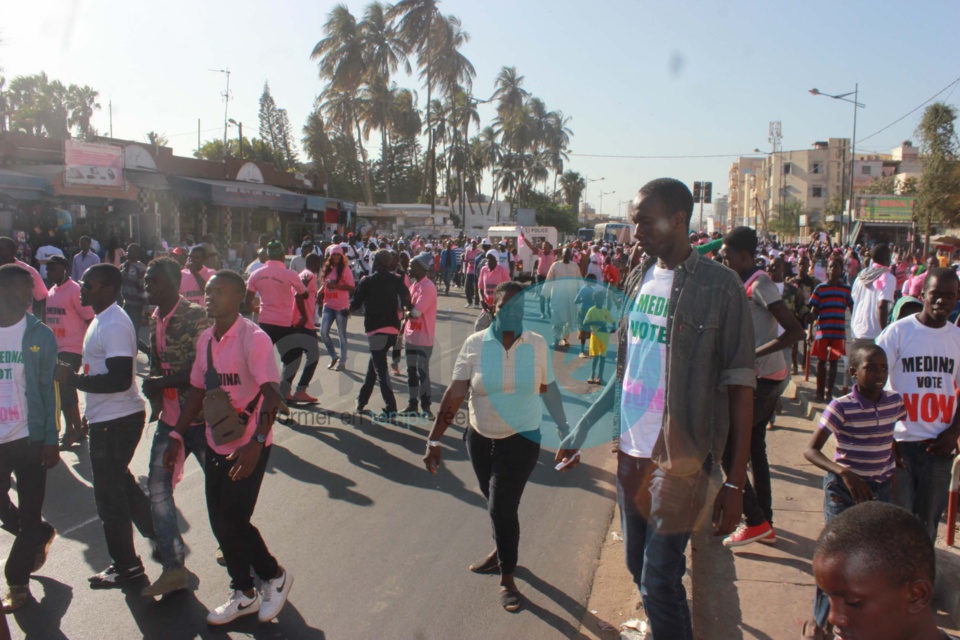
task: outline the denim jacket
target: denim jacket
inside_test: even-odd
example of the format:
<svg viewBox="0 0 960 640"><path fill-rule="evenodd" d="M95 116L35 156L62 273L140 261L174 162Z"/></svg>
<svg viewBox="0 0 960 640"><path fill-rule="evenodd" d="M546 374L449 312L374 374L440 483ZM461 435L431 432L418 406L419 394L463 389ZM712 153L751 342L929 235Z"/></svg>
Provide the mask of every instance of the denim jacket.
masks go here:
<svg viewBox="0 0 960 640"><path fill-rule="evenodd" d="M55 387L54 376L58 353L57 343L52 330L31 314L26 313L26 326L22 343L23 371L26 383L27 418L28 422L28 441L32 443L40 442L46 445L57 445L59 398Z"/></svg>
<svg viewBox="0 0 960 640"><path fill-rule="evenodd" d="M652 460L666 471L684 476L700 470L709 455L719 461L726 444L730 425L726 387L732 385L756 388L754 366L755 354L753 330L745 291L739 275L693 250L675 269L666 325L668 336L663 425L652 453ZM613 409L614 436L620 435L621 394L627 361L627 340L630 308L639 291L645 275L657 260L648 257L627 276L624 288L625 295L619 318L617 362L616 373L570 435L568 449L582 446L587 430Z"/></svg>

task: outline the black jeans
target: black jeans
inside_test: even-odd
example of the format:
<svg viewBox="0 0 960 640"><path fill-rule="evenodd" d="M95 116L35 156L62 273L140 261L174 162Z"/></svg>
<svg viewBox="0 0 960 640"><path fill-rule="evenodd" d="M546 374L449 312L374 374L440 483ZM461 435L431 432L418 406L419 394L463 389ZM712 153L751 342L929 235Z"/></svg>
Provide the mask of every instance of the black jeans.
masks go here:
<svg viewBox="0 0 960 640"><path fill-rule="evenodd" d="M128 569L141 564L134 545L132 528L134 524L142 536L153 539L155 535L149 498L143 491L128 468L140 439L145 421L145 412L139 412L128 416L89 425L90 455L93 478L95 500L99 517L103 525L108 551L117 569Z"/></svg>
<svg viewBox="0 0 960 640"><path fill-rule="evenodd" d="M46 470L41 463L42 442L30 443L26 436L13 441L0 444L0 495L0 520L3 524L3 528L16 536L6 561L5 574L8 586L27 586L35 562L38 545L49 537L52 527L42 520L41 513L45 496ZM15 475L18 501L18 506L14 506L7 496L11 486L11 475Z"/></svg>
<svg viewBox="0 0 960 640"><path fill-rule="evenodd" d="M282 366L280 392L285 399L289 393L291 384L298 368L302 351L300 339L292 338L298 331L293 327L268 324L260 324L260 328L269 336L280 354Z"/></svg>
<svg viewBox="0 0 960 640"><path fill-rule="evenodd" d="M395 397L391 387L388 371L387 356L397 342L397 335L387 334L375 334L367 338L371 355L364 381L359 391L357 402L358 408L364 408L370 399L375 385L379 385L386 412L397 412L397 406Z"/></svg>
<svg viewBox="0 0 960 640"><path fill-rule="evenodd" d="M776 402L780 395L781 381L757 378L757 387L754 392L753 413L750 448L750 464L752 471L752 482L748 479L744 491L743 508L745 521L748 526L757 526L767 522L773 524L771 477L765 442L766 427L775 410ZM723 470L729 474L732 453L729 444L724 455Z"/></svg>
<svg viewBox="0 0 960 640"><path fill-rule="evenodd" d="M467 303L472 305L475 301L479 302L479 295L476 289L477 281L477 276L473 273L465 275L465 292Z"/></svg>
<svg viewBox="0 0 960 640"><path fill-rule="evenodd" d="M306 391L314 376L318 363L320 354L319 349L318 335L316 330L304 329L294 329L291 335L297 336L297 344L303 346L292 349L293 354L289 369L285 367L284 372L288 377L284 377L283 390L288 393L298 370L303 356L306 355L306 363L296 388L299 391Z"/></svg>
<svg viewBox="0 0 960 640"><path fill-rule="evenodd" d="M487 500L501 574L514 574L517 565L520 530L518 513L520 501L526 484L536 465L540 450L539 432L518 433L503 439L491 439L481 435L474 428L468 428L466 436L467 452L480 485L481 492Z"/></svg>
<svg viewBox="0 0 960 640"><path fill-rule="evenodd" d="M255 588L250 572L251 566L262 580L274 579L278 570L278 563L270 553L259 531L251 522L269 457L271 447L264 447L254 471L244 479L235 481L227 475L235 462L209 448L206 455L205 474L205 487L209 518L213 532L220 546L231 580L231 589L245 591Z"/></svg>
<svg viewBox="0 0 960 640"><path fill-rule="evenodd" d="M409 398L411 406L419 401L420 406L425 412L431 404L431 385L429 364L433 348L432 346L419 346L406 343L406 358L408 381Z"/></svg>

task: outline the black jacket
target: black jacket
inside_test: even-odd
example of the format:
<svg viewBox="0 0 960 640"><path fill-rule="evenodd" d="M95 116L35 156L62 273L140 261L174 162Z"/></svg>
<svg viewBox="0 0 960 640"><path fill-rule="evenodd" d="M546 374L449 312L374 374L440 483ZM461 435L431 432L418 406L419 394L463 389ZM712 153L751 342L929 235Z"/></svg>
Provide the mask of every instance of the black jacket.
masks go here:
<svg viewBox="0 0 960 640"><path fill-rule="evenodd" d="M401 324L401 307L409 309L412 305L409 291L404 283L403 277L390 272L381 270L362 278L356 288L351 306L352 312L364 307L364 329L367 334L386 327L393 327L399 331Z"/></svg>

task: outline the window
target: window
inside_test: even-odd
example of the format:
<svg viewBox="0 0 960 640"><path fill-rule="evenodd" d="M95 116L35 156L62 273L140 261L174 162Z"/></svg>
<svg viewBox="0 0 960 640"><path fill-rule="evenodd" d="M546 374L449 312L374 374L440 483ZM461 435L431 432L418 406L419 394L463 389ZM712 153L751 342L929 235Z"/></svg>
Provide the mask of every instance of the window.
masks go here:
<svg viewBox="0 0 960 640"><path fill-rule="evenodd" d="M786 162L783 166L783 175L787 175L791 174L791 164Z"/></svg>
<svg viewBox="0 0 960 640"><path fill-rule="evenodd" d="M814 186L811 190L811 198L824 198L824 188L821 186Z"/></svg>
<svg viewBox="0 0 960 640"><path fill-rule="evenodd" d="M816 162L812 164L810 172L813 174L823 174L823 163Z"/></svg>
<svg viewBox="0 0 960 640"><path fill-rule="evenodd" d="M861 167L861 171L862 175L871 175L871 171L872 167L868 165L869 166L863 166Z"/></svg>

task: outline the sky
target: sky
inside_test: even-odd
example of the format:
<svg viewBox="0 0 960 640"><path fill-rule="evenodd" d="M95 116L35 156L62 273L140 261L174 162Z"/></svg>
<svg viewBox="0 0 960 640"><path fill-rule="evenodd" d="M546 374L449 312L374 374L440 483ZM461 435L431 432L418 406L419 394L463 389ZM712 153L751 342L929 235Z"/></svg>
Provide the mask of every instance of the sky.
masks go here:
<svg viewBox="0 0 960 640"><path fill-rule="evenodd" d="M897 120L960 77L960 3L953 0L760 2L756 0L538 0L442 0L441 12L458 16L471 39L462 51L476 67L473 96L489 99L500 68L515 65L529 91L572 119L571 157L567 167L589 178L586 200L611 215L625 214L626 204L645 182L661 176L713 182L714 195L727 193L727 174L735 156L769 148L768 123L781 120L784 150L808 149L814 141L852 135L853 105L807 93L811 87L834 95L860 88L857 141ZM225 75L209 69L231 69L229 116L245 124L247 137L257 134L258 99L266 81L279 107L286 108L297 136L324 84L309 56L335 3L325 0L168 0L158 3L103 0L7 0L0 25L0 65L6 78L43 71L65 83L87 84L99 91L101 108L92 123L103 134L109 133L108 103L112 102L113 136L142 141L149 130L165 133L177 155L190 155L196 149L198 118L204 140L223 136ZM913 135L923 109L856 146L885 153ZM960 94L956 84L937 98L957 106ZM368 2L344 2L359 19ZM418 88L416 79L400 74L395 80L402 86ZM494 109L481 106L481 122L489 125ZM366 143L376 156L378 137ZM422 108L427 93L419 87Z"/></svg>

